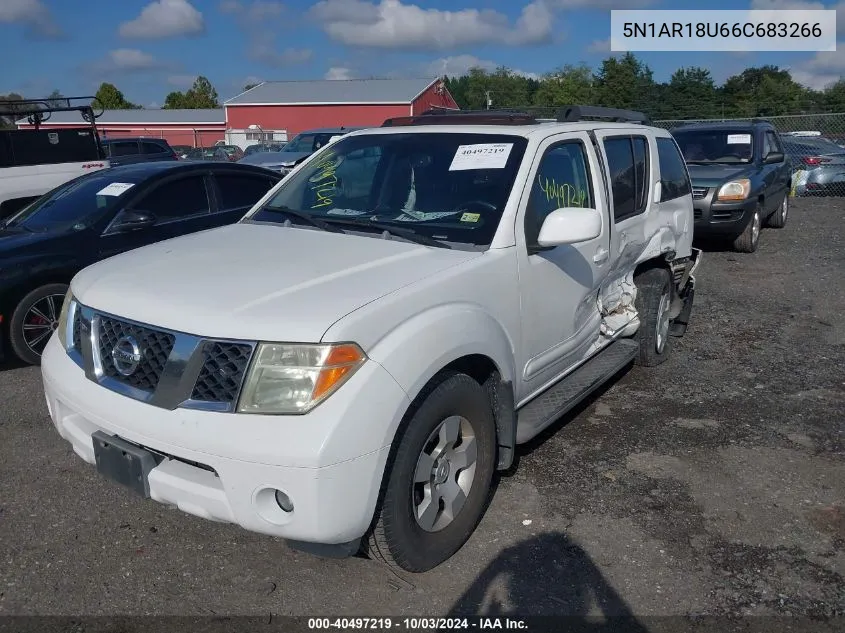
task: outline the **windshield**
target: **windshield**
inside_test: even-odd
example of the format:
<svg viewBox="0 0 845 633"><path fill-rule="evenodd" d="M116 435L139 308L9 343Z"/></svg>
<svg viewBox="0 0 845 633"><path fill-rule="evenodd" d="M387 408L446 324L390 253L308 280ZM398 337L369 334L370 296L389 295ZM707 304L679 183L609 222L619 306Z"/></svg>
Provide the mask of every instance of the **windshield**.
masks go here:
<svg viewBox="0 0 845 633"><path fill-rule="evenodd" d="M751 129L740 129L678 131L673 134L687 163L750 163L753 158L753 135Z"/></svg>
<svg viewBox="0 0 845 633"><path fill-rule="evenodd" d="M113 175L105 171L101 174L81 177L64 184L43 196L23 209L7 221L6 227L18 227L37 232L72 229L79 230L89 227L115 204L119 195L131 188L138 181Z"/></svg>
<svg viewBox="0 0 845 633"><path fill-rule="evenodd" d="M509 135L425 132L421 133L371 134L345 137L324 150L285 180L277 193L263 206L245 220L281 222L294 220L292 214L316 219L319 224L349 222L376 223L389 229L446 242L488 246L497 228L527 144L526 138Z"/></svg>

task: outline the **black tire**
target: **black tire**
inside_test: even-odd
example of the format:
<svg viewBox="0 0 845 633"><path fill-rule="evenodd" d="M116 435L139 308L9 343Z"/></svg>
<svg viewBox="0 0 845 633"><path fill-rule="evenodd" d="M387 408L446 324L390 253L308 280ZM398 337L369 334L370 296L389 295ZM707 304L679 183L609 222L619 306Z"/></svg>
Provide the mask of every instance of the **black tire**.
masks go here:
<svg viewBox="0 0 845 633"><path fill-rule="evenodd" d="M767 218L766 225L767 227L776 228L782 228L786 225L789 207L789 194L787 193L778 207L776 211Z"/></svg>
<svg viewBox="0 0 845 633"><path fill-rule="evenodd" d="M672 278L670 272L663 268L651 268L635 276L634 280L637 290L635 305L639 316L640 326L635 336L639 344L639 351L635 361L637 365L651 367L661 364L669 357L673 340L669 333L670 327L669 312L672 301Z"/></svg>
<svg viewBox="0 0 845 633"><path fill-rule="evenodd" d="M443 372L437 376L416 400L419 404L397 436L387 468L373 527L368 535L367 550L370 557L409 572L425 572L446 561L466 543L480 520L489 498L496 461L496 426L493 412L487 393L483 387L467 375L455 372ZM415 483L415 474L424 450L431 445L431 436L447 419L458 416L469 422L475 435L476 456L474 475L463 505L449 523L436 531L426 531L417 520L415 498L421 486L429 485L428 491L433 490L437 460L431 472L429 484ZM443 485L450 482L455 485L459 475L467 470L447 471ZM443 518L442 510L436 514ZM463 443L455 445L460 449Z"/></svg>
<svg viewBox="0 0 845 633"><path fill-rule="evenodd" d="M22 361L31 365L39 365L41 360L41 352L56 328L64 297L69 287L65 284L48 284L35 289L27 294L18 304L12 314L9 325L9 340L13 352ZM32 311L37 310L45 319ZM36 340L43 333L44 337Z"/></svg>
<svg viewBox="0 0 845 633"><path fill-rule="evenodd" d="M762 206L758 203L744 231L733 241L733 247L735 251L743 253L752 253L756 252L759 242L759 238L762 226L763 211Z"/></svg>

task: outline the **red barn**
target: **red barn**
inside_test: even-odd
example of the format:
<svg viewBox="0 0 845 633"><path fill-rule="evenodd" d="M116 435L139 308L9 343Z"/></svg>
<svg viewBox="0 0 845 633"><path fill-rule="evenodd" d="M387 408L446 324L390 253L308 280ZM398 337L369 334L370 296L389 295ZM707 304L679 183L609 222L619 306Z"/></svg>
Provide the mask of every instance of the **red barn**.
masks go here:
<svg viewBox="0 0 845 633"><path fill-rule="evenodd" d="M217 141L224 140L226 131L225 110L221 109L160 109L106 110L96 121L97 128L102 138L133 137L152 137L165 139L172 145L211 146ZM79 126L84 124L79 112L53 112L48 119L41 124L42 129ZM18 129L28 129L33 127L24 119L17 122Z"/></svg>
<svg viewBox="0 0 845 633"><path fill-rule="evenodd" d="M453 109L459 109L442 80L438 79L370 79L346 80L282 81L265 82L225 102L227 127L231 130L286 130L289 139L304 130L331 127L379 126L387 118L419 114L434 106Z"/></svg>

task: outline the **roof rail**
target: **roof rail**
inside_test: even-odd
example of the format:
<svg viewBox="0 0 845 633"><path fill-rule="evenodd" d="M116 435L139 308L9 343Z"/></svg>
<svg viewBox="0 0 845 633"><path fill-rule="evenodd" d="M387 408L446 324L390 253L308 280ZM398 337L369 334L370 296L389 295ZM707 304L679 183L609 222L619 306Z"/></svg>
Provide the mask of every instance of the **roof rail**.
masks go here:
<svg viewBox="0 0 845 633"><path fill-rule="evenodd" d="M98 99L93 96L82 96L80 97L62 97L35 99L0 100L0 116L13 116L17 119L26 117L29 124L37 126L48 120L52 112L68 112L77 111L81 113L81 118L86 122L93 125L94 121L103 114L104 108ZM88 103L75 105L71 102L86 100Z"/></svg>
<svg viewBox="0 0 845 633"><path fill-rule="evenodd" d="M643 113L635 111L597 106L569 105L558 109L557 122L578 122L591 119L603 119L618 122L628 122L635 123L650 124L650 119Z"/></svg>
<svg viewBox="0 0 845 633"><path fill-rule="evenodd" d="M389 118L384 121L381 127L388 127L422 125L440 125L465 124L488 125L531 125L539 123L535 117L527 113L513 110L479 110L475 111L457 110L442 111L438 110L428 110L420 115Z"/></svg>

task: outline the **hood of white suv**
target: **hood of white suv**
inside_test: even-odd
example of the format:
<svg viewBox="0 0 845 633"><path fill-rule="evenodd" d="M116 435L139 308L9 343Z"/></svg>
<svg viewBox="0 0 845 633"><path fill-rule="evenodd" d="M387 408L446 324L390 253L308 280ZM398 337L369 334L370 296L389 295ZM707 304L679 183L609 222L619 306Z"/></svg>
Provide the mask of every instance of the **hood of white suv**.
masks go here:
<svg viewBox="0 0 845 633"><path fill-rule="evenodd" d="M179 237L131 251L100 262L81 271L72 282L72 292L81 303L95 309L146 324L202 336L266 341L317 342L334 322L362 306L418 280L475 257L482 253L434 248L379 237L324 232L302 228L243 223Z"/></svg>

